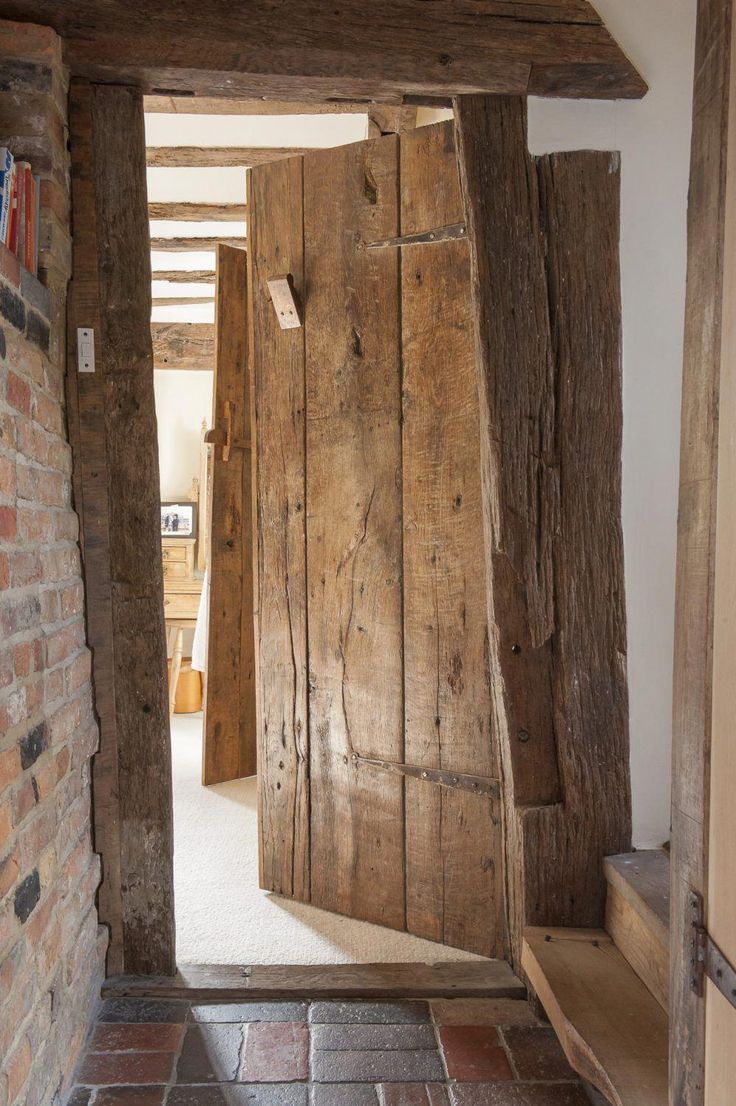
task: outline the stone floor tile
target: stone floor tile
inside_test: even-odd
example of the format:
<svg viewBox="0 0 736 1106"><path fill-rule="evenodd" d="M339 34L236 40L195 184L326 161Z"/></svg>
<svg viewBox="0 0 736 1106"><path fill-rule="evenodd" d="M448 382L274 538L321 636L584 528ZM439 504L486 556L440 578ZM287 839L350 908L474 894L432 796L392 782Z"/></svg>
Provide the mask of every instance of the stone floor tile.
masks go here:
<svg viewBox="0 0 736 1106"><path fill-rule="evenodd" d="M167 1083L171 1075L174 1061L174 1053L168 1052L90 1053L84 1057L77 1074L78 1083L85 1085L121 1085L162 1084Z"/></svg>
<svg viewBox="0 0 736 1106"><path fill-rule="evenodd" d="M307 1004L303 1002L248 1002L244 1003L218 1004L200 1004L191 1007L190 1021L198 1022L304 1022L307 1018Z"/></svg>
<svg viewBox="0 0 736 1106"><path fill-rule="evenodd" d="M379 1100L376 1087L372 1084L367 1084L354 1083L347 1085L343 1083L337 1084L311 1084L310 1106L379 1106Z"/></svg>
<svg viewBox="0 0 736 1106"><path fill-rule="evenodd" d="M384 1050L437 1049L437 1043L433 1026L429 1024L409 1024L397 1025L375 1024L341 1024L314 1024L311 1029L311 1041L313 1049L324 1050Z"/></svg>
<svg viewBox="0 0 736 1106"><path fill-rule="evenodd" d="M432 1082L444 1080L444 1073L438 1052L429 1050L413 1051L313 1051L311 1061L313 1082L337 1083L364 1082Z"/></svg>
<svg viewBox="0 0 736 1106"><path fill-rule="evenodd" d="M457 1083L449 1085L452 1106L590 1106L590 1102L580 1084L553 1083L549 1084L537 1083Z"/></svg>
<svg viewBox="0 0 736 1106"><path fill-rule="evenodd" d="M224 1024L191 1025L187 1027L176 1070L176 1084L225 1082L234 1080L237 1074L243 1040L243 1031L242 1026L228 1023Z"/></svg>
<svg viewBox="0 0 736 1106"><path fill-rule="evenodd" d="M423 1084L411 1083L407 1084L395 1083L393 1084L383 1084L379 1087L381 1106L449 1106L449 1101L445 1084Z"/></svg>
<svg viewBox="0 0 736 1106"><path fill-rule="evenodd" d="M540 1081L565 1080L576 1080L577 1076L569 1064L552 1027L506 1027L501 1032L519 1079Z"/></svg>
<svg viewBox="0 0 736 1106"><path fill-rule="evenodd" d="M105 1023L114 1022L136 1023L141 1022L178 1023L186 1021L189 1008L188 1002L173 1000L153 1000L121 998L117 999L108 999L103 1002L97 1021Z"/></svg>
<svg viewBox="0 0 736 1106"><path fill-rule="evenodd" d="M238 1081L247 1083L300 1081L309 1078L309 1032L306 1024L298 1022L251 1022L246 1027L242 1062L238 1077Z"/></svg>
<svg viewBox="0 0 736 1106"><path fill-rule="evenodd" d="M442 1026L439 1033L449 1078L467 1082L477 1081L484 1082L513 1079L513 1073L495 1028L488 1026Z"/></svg>
<svg viewBox="0 0 736 1106"><path fill-rule="evenodd" d="M287 1084L265 1083L261 1084L225 1084L218 1086L176 1086L170 1090L166 1102L167 1106L308 1106L308 1088L306 1084L293 1083Z"/></svg>
<svg viewBox="0 0 736 1106"><path fill-rule="evenodd" d="M74 1087L71 1092L67 1102L67 1106L88 1106L92 1093L92 1088L88 1087Z"/></svg>
<svg viewBox="0 0 736 1106"><path fill-rule="evenodd" d="M154 1023L108 1023L95 1025L89 1045L90 1052L131 1051L146 1051L168 1052L178 1051L184 1031L183 1023L158 1024Z"/></svg>
<svg viewBox="0 0 736 1106"><path fill-rule="evenodd" d="M397 1024L417 1024L429 1021L429 1008L426 1002L406 1002L384 1003L360 1002L316 1002L310 1005L310 1023L343 1023L347 1024L370 1023Z"/></svg>
<svg viewBox="0 0 736 1106"><path fill-rule="evenodd" d="M167 1088L163 1086L114 1086L98 1088L94 1101L95 1106L134 1106L162 1106Z"/></svg>
<svg viewBox="0 0 736 1106"><path fill-rule="evenodd" d="M521 1025L538 1026L540 1023L528 1001L521 999L443 999L430 1002L433 1019L437 1025Z"/></svg>

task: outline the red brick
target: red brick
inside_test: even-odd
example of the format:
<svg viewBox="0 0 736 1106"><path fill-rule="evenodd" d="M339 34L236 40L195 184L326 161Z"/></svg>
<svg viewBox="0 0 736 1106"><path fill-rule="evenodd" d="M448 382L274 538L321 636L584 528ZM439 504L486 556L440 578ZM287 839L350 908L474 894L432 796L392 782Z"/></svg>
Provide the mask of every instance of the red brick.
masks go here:
<svg viewBox="0 0 736 1106"><path fill-rule="evenodd" d="M11 561L11 578L13 587L20 588L42 581L42 567L39 552L23 550L13 555Z"/></svg>
<svg viewBox="0 0 736 1106"><path fill-rule="evenodd" d="M172 1073L174 1052L121 1053L88 1053L82 1062L77 1077L79 1082L86 1085L115 1084L131 1085L162 1084L167 1083Z"/></svg>
<svg viewBox="0 0 736 1106"><path fill-rule="evenodd" d="M21 536L26 542L49 542L54 534L54 518L49 510L22 506L17 509L18 530Z"/></svg>
<svg viewBox="0 0 736 1106"><path fill-rule="evenodd" d="M16 427L17 449L27 458L38 462L43 465L47 464L49 452L48 440L43 432L29 421L22 419L16 419Z"/></svg>
<svg viewBox="0 0 736 1106"><path fill-rule="evenodd" d="M0 753L0 793L12 782L19 776L21 771L20 756L17 746L14 746Z"/></svg>
<svg viewBox="0 0 736 1106"><path fill-rule="evenodd" d="M14 507L4 506L0 506L0 540L12 540L16 538L17 532L17 509Z"/></svg>
<svg viewBox="0 0 736 1106"><path fill-rule="evenodd" d="M0 553L0 591L5 590L10 586L10 562L8 554L4 553Z"/></svg>
<svg viewBox="0 0 736 1106"><path fill-rule="evenodd" d="M130 1051L145 1052L152 1051L165 1052L178 1050L182 1039L184 1028L183 1024L121 1023L100 1024L96 1025L91 1038L89 1048L91 1052L109 1052Z"/></svg>
<svg viewBox="0 0 736 1106"><path fill-rule="evenodd" d="M513 1079L513 1074L506 1054L499 1041L497 1030L491 1026L443 1026L440 1030L440 1038L449 1077L462 1082L489 1082Z"/></svg>
<svg viewBox="0 0 736 1106"><path fill-rule="evenodd" d="M82 622L78 621L49 635L46 640L46 662L48 667L52 667L64 660L83 646L84 642L84 632Z"/></svg>
<svg viewBox="0 0 736 1106"><path fill-rule="evenodd" d="M13 801L13 824L18 827L24 820L36 804L36 800L34 788L31 779L24 782L14 796Z"/></svg>
<svg viewBox="0 0 736 1106"><path fill-rule="evenodd" d="M66 694L71 697L80 688L89 681L91 674L91 655L87 650L77 656L65 669L66 681Z"/></svg>
<svg viewBox="0 0 736 1106"><path fill-rule="evenodd" d="M27 718L27 692L25 687L16 687L8 693L0 709L0 731L12 728Z"/></svg>
<svg viewBox="0 0 736 1106"><path fill-rule="evenodd" d="M84 601L84 592L82 582L74 582L76 583L60 590L61 614L62 619L67 619L82 612Z"/></svg>
<svg viewBox="0 0 736 1106"><path fill-rule="evenodd" d="M3 857L0 857L0 900L13 887L17 879L20 869L20 848L17 846Z"/></svg>
<svg viewBox="0 0 736 1106"><path fill-rule="evenodd" d="M7 498L11 498L15 497L17 488L16 467L15 463L8 457L4 456L0 456L0 494Z"/></svg>
<svg viewBox="0 0 736 1106"><path fill-rule="evenodd" d="M10 837L12 829L11 813L9 804L0 805L0 849L4 848ZM4 944L3 940L0 937L0 948Z"/></svg>
<svg viewBox="0 0 736 1106"><path fill-rule="evenodd" d="M19 1043L11 1055L5 1061L5 1069L7 1078L8 1100L11 1104L18 1097L30 1071L32 1055L29 1041L25 1036Z"/></svg>
<svg viewBox="0 0 736 1106"><path fill-rule="evenodd" d="M34 418L43 428L52 433L57 434L61 433L63 422L62 412L59 403L42 392L38 392L35 397L34 410Z"/></svg>
<svg viewBox="0 0 736 1106"><path fill-rule="evenodd" d="M241 1070L238 1077L241 1082L287 1082L308 1079L308 1055L309 1041L307 1025L296 1022L270 1023L266 1022L253 1022L248 1024Z"/></svg>
<svg viewBox="0 0 736 1106"><path fill-rule="evenodd" d="M14 408L19 412L27 416L30 414L31 398L31 390L29 384L11 371L7 376L7 386L6 397L8 405Z"/></svg>
<svg viewBox="0 0 736 1106"><path fill-rule="evenodd" d="M20 285L20 263L18 258L4 245L0 244L0 274L17 289Z"/></svg>

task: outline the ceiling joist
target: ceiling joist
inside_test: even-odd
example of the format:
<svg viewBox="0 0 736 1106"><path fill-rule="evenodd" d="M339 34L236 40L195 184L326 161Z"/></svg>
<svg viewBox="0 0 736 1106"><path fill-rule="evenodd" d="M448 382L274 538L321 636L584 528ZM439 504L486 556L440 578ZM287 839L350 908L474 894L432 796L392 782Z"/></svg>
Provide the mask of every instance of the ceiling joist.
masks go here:
<svg viewBox="0 0 736 1106"><path fill-rule="evenodd" d="M246 168L308 152L308 148L287 148L257 147L249 148L227 147L198 147L167 146L163 147L148 147L146 152L147 166L152 167L184 168L189 167L214 167L218 168L233 167Z"/></svg>
<svg viewBox="0 0 736 1106"><path fill-rule="evenodd" d="M214 325L207 323L174 323L152 322L151 327L153 347L154 369L213 370L215 359Z"/></svg>
<svg viewBox="0 0 736 1106"><path fill-rule="evenodd" d="M158 270L152 272L152 280L157 281L192 284L200 283L215 284L215 275L214 270Z"/></svg>
<svg viewBox="0 0 736 1106"><path fill-rule="evenodd" d="M162 237L156 236L151 238L151 249L156 251L179 252L214 251L216 246L220 243L236 247L244 248L246 244L246 237L206 237L202 236L194 237Z"/></svg>
<svg viewBox="0 0 736 1106"><path fill-rule="evenodd" d="M53 26L65 39L65 59L73 74L101 81L134 84L147 93L167 97L183 95L259 99L259 114L268 100L401 102L404 97L444 97L476 92L567 97L639 98L647 86L587 0L417 0L345 0L338 7L315 0L283 0L275 17L273 0L224 5L218 0L185 0L156 6L141 0L2 0L1 15Z"/></svg>
<svg viewBox="0 0 736 1106"><path fill-rule="evenodd" d="M188 221L219 221L242 222L246 219L247 208L245 204L224 204L189 202L175 202L149 202L148 209L150 219Z"/></svg>

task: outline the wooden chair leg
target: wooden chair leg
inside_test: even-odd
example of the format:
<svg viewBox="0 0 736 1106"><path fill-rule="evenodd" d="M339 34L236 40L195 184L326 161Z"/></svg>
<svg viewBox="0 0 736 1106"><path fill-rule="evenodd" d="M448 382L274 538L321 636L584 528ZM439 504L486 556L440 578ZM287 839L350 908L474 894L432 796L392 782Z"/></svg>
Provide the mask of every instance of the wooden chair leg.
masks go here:
<svg viewBox="0 0 736 1106"><path fill-rule="evenodd" d="M171 676L169 690L169 710L170 718L173 714L175 708L176 694L181 665L183 649L183 628L177 627L172 657L171 668Z"/></svg>

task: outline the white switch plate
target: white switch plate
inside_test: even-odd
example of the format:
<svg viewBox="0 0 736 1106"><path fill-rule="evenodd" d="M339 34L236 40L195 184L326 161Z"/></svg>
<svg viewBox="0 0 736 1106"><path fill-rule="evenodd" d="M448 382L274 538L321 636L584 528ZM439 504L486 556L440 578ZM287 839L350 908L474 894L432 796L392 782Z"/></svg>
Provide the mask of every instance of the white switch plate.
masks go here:
<svg viewBox="0 0 736 1106"><path fill-rule="evenodd" d="M78 327L77 332L78 373L95 373L94 332L92 328L84 327Z"/></svg>

